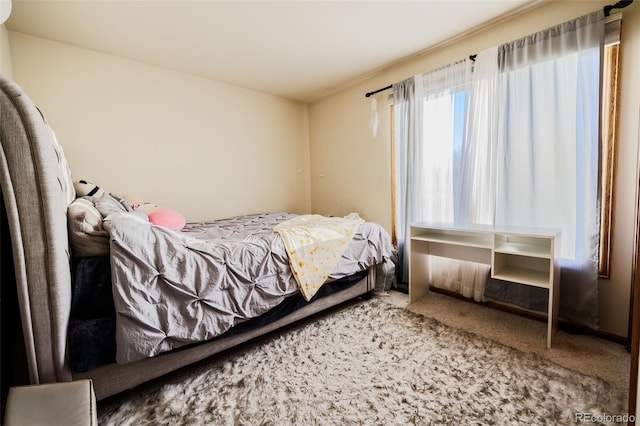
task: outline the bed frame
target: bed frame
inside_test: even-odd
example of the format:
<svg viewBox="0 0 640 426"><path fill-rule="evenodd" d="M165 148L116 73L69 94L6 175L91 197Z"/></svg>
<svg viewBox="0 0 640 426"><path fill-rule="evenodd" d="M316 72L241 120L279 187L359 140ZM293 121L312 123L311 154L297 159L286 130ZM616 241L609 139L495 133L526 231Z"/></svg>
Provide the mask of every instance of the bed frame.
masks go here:
<svg viewBox="0 0 640 426"><path fill-rule="evenodd" d="M57 382L88 378L93 379L97 398L102 399L133 387L187 365L198 361L323 310L372 291L375 284L375 268L371 268L368 275L351 287L317 300L274 322L254 330L203 343L125 365L111 364L80 373L71 371L68 360L67 335L72 294L70 255L67 226L67 206L74 195L69 186L70 176L65 158L43 116L30 99L18 85L0 75L0 181L10 234L18 302L27 360L29 379L32 384Z"/></svg>

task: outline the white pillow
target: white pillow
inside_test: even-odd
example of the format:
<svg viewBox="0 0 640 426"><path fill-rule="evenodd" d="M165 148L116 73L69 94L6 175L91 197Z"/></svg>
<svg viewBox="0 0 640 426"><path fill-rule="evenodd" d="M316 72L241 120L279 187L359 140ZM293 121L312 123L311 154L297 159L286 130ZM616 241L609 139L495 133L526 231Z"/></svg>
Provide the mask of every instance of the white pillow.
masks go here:
<svg viewBox="0 0 640 426"><path fill-rule="evenodd" d="M75 257L104 256L109 254L109 239L107 231L104 230L101 215L91 200L84 198L78 198L70 204L67 211L70 242L72 254Z"/></svg>

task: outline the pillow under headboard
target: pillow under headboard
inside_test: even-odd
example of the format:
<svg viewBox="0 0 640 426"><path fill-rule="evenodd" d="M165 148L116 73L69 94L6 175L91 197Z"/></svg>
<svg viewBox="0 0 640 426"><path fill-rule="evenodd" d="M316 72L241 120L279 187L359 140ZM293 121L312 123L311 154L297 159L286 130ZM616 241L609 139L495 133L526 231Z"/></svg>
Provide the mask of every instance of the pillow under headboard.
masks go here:
<svg viewBox="0 0 640 426"><path fill-rule="evenodd" d="M81 197L73 201L68 207L69 235L72 252L73 257L107 256L109 252L109 239L107 231L103 227L103 218L99 211L96 209L92 200L87 198Z"/></svg>

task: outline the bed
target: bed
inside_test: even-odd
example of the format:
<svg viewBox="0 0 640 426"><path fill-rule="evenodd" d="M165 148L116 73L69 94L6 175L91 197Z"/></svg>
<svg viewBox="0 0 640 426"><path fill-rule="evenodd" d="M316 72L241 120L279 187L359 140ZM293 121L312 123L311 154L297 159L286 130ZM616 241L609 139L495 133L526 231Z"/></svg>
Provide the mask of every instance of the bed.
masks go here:
<svg viewBox="0 0 640 426"><path fill-rule="evenodd" d="M277 329L335 305L372 292L383 271L388 271L391 249L388 234L378 225L367 222L353 228L355 232L326 282L308 295L296 269L288 269L295 255L287 243L280 226L307 217L283 213L267 213L185 226L184 230L176 231L153 225L130 209L127 203L113 194L87 200L100 213L109 236L108 254L78 256L70 247L69 207L78 201L64 154L42 114L18 85L0 75L0 180L4 207L10 235L20 319L30 382L36 384L92 378L98 399L103 399ZM167 240L178 240L177 245L165 250L143 248L134 258L149 256L143 263L126 258L141 235L152 235L152 247L164 247ZM154 287L133 287L150 281L168 283L173 293L170 297ZM224 265L235 263L234 269L210 274L210 264L221 257ZM253 247L239 256L232 234ZM213 303L216 299L215 292L235 294L234 302ZM234 288L219 276L239 275L239 287ZM102 340L83 344L75 342L83 336L102 336ZM259 258L254 269L246 270L247 256ZM226 315L212 319L206 311L224 311ZM179 301L173 308L162 305L169 297ZM125 342L143 342L142 348L125 346ZM256 245L256 241L266 242L266 248ZM174 332L176 324L182 324L181 331ZM230 223L239 227L229 232Z"/></svg>

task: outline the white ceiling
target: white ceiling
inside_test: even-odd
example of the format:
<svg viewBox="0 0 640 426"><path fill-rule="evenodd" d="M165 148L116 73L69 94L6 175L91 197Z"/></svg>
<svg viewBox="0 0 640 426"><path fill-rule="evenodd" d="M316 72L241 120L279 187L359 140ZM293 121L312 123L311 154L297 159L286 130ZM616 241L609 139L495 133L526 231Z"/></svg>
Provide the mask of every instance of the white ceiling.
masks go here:
<svg viewBox="0 0 640 426"><path fill-rule="evenodd" d="M326 1L301 1L125 0L40 0L12 0L12 13L6 24L8 29L72 45L139 61L297 100L311 102L364 78L372 73L506 14L511 14L536 4L541 0L520 0Z"/></svg>

